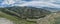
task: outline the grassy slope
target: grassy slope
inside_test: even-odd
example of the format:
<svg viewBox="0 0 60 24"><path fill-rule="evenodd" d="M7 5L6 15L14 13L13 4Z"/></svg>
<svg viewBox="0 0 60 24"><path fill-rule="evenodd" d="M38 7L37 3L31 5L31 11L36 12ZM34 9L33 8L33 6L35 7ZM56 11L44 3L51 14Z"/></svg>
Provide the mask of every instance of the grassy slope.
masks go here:
<svg viewBox="0 0 60 24"><path fill-rule="evenodd" d="M15 24L36 24L34 22L30 22L25 20L20 19L14 16L9 15L0 11L0 17L6 18L10 20L15 22Z"/></svg>

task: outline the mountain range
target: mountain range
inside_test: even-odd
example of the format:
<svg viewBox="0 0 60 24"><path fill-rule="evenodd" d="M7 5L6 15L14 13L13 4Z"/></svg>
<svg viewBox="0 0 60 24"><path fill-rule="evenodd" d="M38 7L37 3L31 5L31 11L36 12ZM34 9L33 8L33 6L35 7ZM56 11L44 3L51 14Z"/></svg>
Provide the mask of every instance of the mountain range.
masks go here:
<svg viewBox="0 0 60 24"><path fill-rule="evenodd" d="M43 9L39 8L31 7L22 7L12 6L14 7L10 7L0 8L0 12L1 11L10 15L16 16L20 18L27 18L36 19L34 18L38 19L37 18L45 17L45 15L52 13L48 10Z"/></svg>
<svg viewBox="0 0 60 24"><path fill-rule="evenodd" d="M14 21L14 22L17 22L15 24L36 24L37 22L36 21L29 21L30 19L36 19L39 22L39 24L42 22L42 24L44 23L43 20L46 21L46 23L51 23L52 22L52 24L53 24L53 22L54 21L53 18L57 15L58 16L60 14L60 12L58 12L58 11L60 11L60 10L54 8L43 7L43 8L36 8L36 7L27 7L28 6L20 7L20 6L13 6L13 7L3 7L3 8L2 7L0 8L0 17L3 17ZM58 20L56 20L56 23L58 23L59 19L57 18ZM58 10L58 11L55 11L55 10ZM54 14L53 12L55 12ZM53 18L51 18L52 16ZM28 21L27 19L29 19ZM52 11L52 10L54 10ZM57 14L56 13L57 12ZM40 19L42 19L40 20ZM46 20L48 20L46 21ZM42 21L40 22L40 21ZM49 21L47 22L47 21ZM20 22L22 22L20 23ZM58 13L59 13L59 14ZM54 16L54 17L53 16ZM51 20L52 19L52 20ZM53 21L52 20L53 20ZM51 21L51 22L50 21ZM23 23L22 23L23 22Z"/></svg>

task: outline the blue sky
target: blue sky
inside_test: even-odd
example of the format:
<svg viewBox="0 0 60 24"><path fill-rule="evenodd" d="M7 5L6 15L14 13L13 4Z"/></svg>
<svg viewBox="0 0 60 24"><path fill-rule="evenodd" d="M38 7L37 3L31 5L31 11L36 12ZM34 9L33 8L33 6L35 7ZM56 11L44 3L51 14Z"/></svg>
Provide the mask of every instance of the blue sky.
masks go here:
<svg viewBox="0 0 60 24"><path fill-rule="evenodd" d="M38 7L49 7L56 8L60 8L60 0L0 0L0 7L4 7L11 6L27 6Z"/></svg>
<svg viewBox="0 0 60 24"><path fill-rule="evenodd" d="M3 0L0 0L1 3Z"/></svg>

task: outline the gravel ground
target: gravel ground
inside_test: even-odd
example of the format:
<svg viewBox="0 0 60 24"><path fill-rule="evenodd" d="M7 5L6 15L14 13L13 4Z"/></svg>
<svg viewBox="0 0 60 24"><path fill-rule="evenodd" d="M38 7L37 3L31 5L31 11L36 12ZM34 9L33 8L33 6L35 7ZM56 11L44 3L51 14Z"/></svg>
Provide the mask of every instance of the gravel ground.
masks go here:
<svg viewBox="0 0 60 24"><path fill-rule="evenodd" d="M5 18L0 18L0 24L13 24L13 21L11 21Z"/></svg>

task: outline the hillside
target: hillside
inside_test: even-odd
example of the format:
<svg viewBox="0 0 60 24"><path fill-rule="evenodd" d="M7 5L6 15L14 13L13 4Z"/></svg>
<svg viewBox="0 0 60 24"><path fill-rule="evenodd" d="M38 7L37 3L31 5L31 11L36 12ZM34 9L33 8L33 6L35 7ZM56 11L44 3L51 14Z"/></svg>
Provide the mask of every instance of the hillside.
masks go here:
<svg viewBox="0 0 60 24"><path fill-rule="evenodd" d="M37 19L43 17L44 17L52 12L50 12L50 11L39 8L31 7L16 7L14 6L12 7L0 8L1 11L10 15L16 16L20 18L26 18L24 19L28 18L33 19Z"/></svg>
<svg viewBox="0 0 60 24"><path fill-rule="evenodd" d="M5 20L7 19L11 21L13 21L14 24L37 24L35 22L30 22L23 19L21 19L15 16L13 16L0 11L0 18L6 18ZM2 21L0 22L0 24L2 23L3 24ZM8 24L11 24L11 23L8 23ZM0 20L2 20L0 19ZM4 21L3 22L4 22ZM6 23L5 23L6 24Z"/></svg>
<svg viewBox="0 0 60 24"><path fill-rule="evenodd" d="M10 7L0 8L0 18L5 18L14 22L14 24L60 24L60 11L56 12L51 12L48 10L40 8L30 7L18 7L12 6L14 7Z"/></svg>
<svg viewBox="0 0 60 24"><path fill-rule="evenodd" d="M30 19L37 19L45 17L45 16L50 14L51 12L47 10L39 8L31 7L18 7L12 6L14 7L10 7L0 8L0 17L4 18L8 18L7 19L12 21L16 24L36 24L36 21L31 21L27 20L27 18Z"/></svg>

